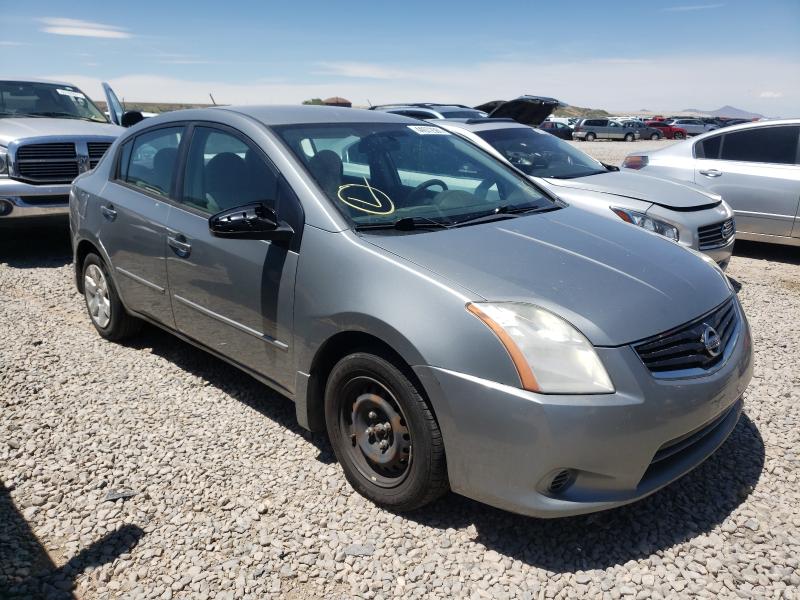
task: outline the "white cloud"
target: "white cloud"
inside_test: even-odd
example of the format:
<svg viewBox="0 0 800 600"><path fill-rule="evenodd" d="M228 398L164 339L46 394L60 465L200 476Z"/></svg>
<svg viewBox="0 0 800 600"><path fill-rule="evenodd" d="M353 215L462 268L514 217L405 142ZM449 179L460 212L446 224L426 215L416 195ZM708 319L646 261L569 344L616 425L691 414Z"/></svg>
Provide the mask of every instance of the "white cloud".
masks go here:
<svg viewBox="0 0 800 600"><path fill-rule="evenodd" d="M712 4L692 5L688 5L669 7L663 8L661 12L684 12L704 10L720 8L724 7L726 5L723 3L716 3Z"/></svg>
<svg viewBox="0 0 800 600"><path fill-rule="evenodd" d="M312 74L337 76L351 78L376 79L386 80L395 79L408 79L414 76L414 72L371 63L357 62L321 62L318 70Z"/></svg>
<svg viewBox="0 0 800 600"><path fill-rule="evenodd" d="M9 47L26 46L30 44L14 41L8 41L0 40L0 46L3 47Z"/></svg>
<svg viewBox="0 0 800 600"><path fill-rule="evenodd" d="M770 99L783 98L783 92L769 91L763 91L757 96L760 98Z"/></svg>
<svg viewBox="0 0 800 600"><path fill-rule="evenodd" d="M40 30L47 33L59 35L101 38L122 39L134 37L125 29L120 27L93 22L67 18L63 18L47 17L38 20L45 26Z"/></svg>
<svg viewBox="0 0 800 600"><path fill-rule="evenodd" d="M474 105L493 99L510 99L525 93L555 97L570 104L626 112L644 108L660 112L674 112L690 107L711 110L727 104L773 116L800 117L800 77L786 74L800 73L800 61L789 57L733 55L713 56L704 56L704 69L698 70L695 56L652 58L649 62L609 63L594 61L557 62L513 61L491 61L455 67L399 65L390 68L396 75L393 79L349 77L343 73L382 73L382 65L367 63L349 63L348 69L338 69L339 76L332 76L334 69L328 67L325 75L308 82L251 79L241 82L226 82L212 79L196 80L174 78L148 74L131 74L110 80L117 93L132 101L207 103L210 92L219 103L261 104L296 103L308 98L342 96L359 105L418 100L463 103ZM95 98L103 98L98 80L87 74L48 74L50 79L73 82ZM761 90L774 90L779 83L783 95L779 98L760 98ZM681 82L677 85L643 85L657 72L659 81Z"/></svg>

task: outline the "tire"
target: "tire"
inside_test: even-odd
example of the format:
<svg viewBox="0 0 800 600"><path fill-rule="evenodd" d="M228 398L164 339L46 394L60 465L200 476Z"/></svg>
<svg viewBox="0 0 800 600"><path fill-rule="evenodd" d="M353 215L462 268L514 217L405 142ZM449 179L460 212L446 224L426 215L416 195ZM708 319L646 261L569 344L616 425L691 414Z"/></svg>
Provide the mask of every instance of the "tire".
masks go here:
<svg viewBox="0 0 800 600"><path fill-rule="evenodd" d="M661 139L661 136L657 133L653 133L650 137L651 140L656 141Z"/></svg>
<svg viewBox="0 0 800 600"><path fill-rule="evenodd" d="M596 135L594 133L590 132L588 133L587 133L585 137L585 141L591 142L595 140L596 139Z"/></svg>
<svg viewBox="0 0 800 600"><path fill-rule="evenodd" d="M142 322L129 314L125 309L104 262L98 255L91 253L85 257L82 267L84 298L91 322L102 337L112 341L122 340L135 334L141 329Z"/></svg>
<svg viewBox="0 0 800 600"><path fill-rule="evenodd" d="M629 142L633 142L635 139L635 135L632 133L626 133L624 137L624 141Z"/></svg>
<svg viewBox="0 0 800 600"><path fill-rule="evenodd" d="M673 139L680 140L684 139L684 134L680 133L681 132L677 132L673 134Z"/></svg>
<svg viewBox="0 0 800 600"><path fill-rule="evenodd" d="M412 381L390 361L373 354L358 351L343 358L333 368L326 384L324 403L327 432L336 456L350 485L360 494L378 505L397 512L411 511L430 503L448 490L448 484L444 446L439 426L428 404Z"/></svg>

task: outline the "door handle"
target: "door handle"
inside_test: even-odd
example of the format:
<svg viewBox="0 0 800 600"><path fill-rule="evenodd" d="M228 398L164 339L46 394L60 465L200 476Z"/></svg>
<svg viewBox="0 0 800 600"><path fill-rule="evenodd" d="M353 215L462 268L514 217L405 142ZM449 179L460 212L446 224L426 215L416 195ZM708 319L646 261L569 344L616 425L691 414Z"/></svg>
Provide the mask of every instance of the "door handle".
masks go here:
<svg viewBox="0 0 800 600"><path fill-rule="evenodd" d="M709 169L707 170L700 170L699 173L705 176L712 178L720 177L723 173L720 171L716 169Z"/></svg>
<svg viewBox="0 0 800 600"><path fill-rule="evenodd" d="M114 208L110 203L109 205L101 205L101 212L105 218L109 221L114 221L117 216L117 212Z"/></svg>
<svg viewBox="0 0 800 600"><path fill-rule="evenodd" d="M175 235L167 235L167 244L172 248L176 255L182 258L187 258L191 251L191 244L187 242L185 237L180 234Z"/></svg>

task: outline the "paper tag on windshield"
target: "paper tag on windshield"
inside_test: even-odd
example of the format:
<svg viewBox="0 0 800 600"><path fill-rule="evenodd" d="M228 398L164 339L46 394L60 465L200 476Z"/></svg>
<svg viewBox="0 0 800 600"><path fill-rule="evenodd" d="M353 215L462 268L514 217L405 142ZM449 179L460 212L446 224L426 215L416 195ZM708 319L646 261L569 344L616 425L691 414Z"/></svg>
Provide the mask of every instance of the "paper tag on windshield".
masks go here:
<svg viewBox="0 0 800 600"><path fill-rule="evenodd" d="M408 128L414 131L419 134L424 135L451 135L449 132L441 128L433 126L415 125L409 125Z"/></svg>
<svg viewBox="0 0 800 600"><path fill-rule="evenodd" d="M75 91L65 89L57 88L56 90L58 94L75 98L84 99L87 97L83 93Z"/></svg>

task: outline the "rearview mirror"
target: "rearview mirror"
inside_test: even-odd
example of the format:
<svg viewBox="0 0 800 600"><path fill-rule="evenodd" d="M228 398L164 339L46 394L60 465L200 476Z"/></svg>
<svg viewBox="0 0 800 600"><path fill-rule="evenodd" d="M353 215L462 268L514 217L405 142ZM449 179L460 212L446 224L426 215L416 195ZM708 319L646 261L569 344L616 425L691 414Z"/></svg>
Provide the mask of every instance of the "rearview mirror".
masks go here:
<svg viewBox="0 0 800 600"><path fill-rule="evenodd" d="M281 241L290 240L294 233L291 226L277 218L275 211L262 203L254 203L219 212L209 218L209 229L211 234L217 237L236 239L247 239Z"/></svg>

